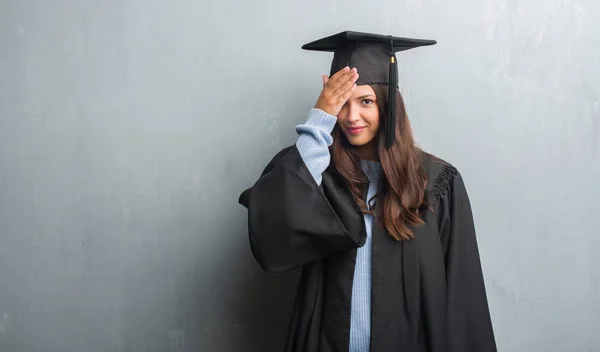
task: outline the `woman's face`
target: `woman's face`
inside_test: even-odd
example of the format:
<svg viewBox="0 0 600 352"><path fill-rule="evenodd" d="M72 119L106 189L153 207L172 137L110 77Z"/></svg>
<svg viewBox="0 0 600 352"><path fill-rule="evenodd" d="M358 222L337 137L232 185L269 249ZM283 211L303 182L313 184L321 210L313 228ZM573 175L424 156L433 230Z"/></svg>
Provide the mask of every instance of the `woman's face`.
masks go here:
<svg viewBox="0 0 600 352"><path fill-rule="evenodd" d="M358 147L364 147L368 145L376 146L376 139L379 129L379 111L375 93L369 85L362 85L357 87L338 115L338 126L351 145Z"/></svg>

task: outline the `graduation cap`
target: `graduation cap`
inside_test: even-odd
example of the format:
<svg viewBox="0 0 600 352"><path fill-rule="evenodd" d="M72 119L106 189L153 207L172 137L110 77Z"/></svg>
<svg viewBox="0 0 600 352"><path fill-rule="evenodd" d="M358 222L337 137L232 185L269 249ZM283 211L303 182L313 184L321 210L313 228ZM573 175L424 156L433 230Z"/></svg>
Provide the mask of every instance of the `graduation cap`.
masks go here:
<svg viewBox="0 0 600 352"><path fill-rule="evenodd" d="M396 123L395 115L396 107L396 90L399 86L397 82L397 62L395 53L422 46L434 45L437 41L431 40L415 39L349 31L345 31L334 35L317 40L302 46L302 49L316 51L333 52L334 54L330 72L330 76L347 66L356 67L360 76L356 85L383 84L389 85L389 114L385 124L386 148L390 148L394 142Z"/></svg>

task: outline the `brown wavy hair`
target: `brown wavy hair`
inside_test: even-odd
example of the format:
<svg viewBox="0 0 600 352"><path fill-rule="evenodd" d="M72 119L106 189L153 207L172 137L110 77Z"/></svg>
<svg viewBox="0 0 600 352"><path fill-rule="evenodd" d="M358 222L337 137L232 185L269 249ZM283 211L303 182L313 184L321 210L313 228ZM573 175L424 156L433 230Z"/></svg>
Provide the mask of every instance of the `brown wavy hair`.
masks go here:
<svg viewBox="0 0 600 352"><path fill-rule="evenodd" d="M396 88L396 125L395 142L388 151L385 147L385 141L383 127L379 129L376 142L378 158L382 168L382 173L378 189L377 200L374 209L382 213L376 216L388 234L398 241L411 239L415 237L410 227L425 223L421 218L421 212L425 202L425 191L427 184L427 176L421 164L422 151L415 145L411 127L406 112L404 101L400 92ZM364 200L368 180L360 166L360 158L355 149L348 141L336 125L332 133L334 141L331 154L334 167L344 179L361 210L365 214L372 214ZM385 121L388 117L389 102L388 93L388 85L370 85L376 95L380 121L379 126L385 126Z"/></svg>

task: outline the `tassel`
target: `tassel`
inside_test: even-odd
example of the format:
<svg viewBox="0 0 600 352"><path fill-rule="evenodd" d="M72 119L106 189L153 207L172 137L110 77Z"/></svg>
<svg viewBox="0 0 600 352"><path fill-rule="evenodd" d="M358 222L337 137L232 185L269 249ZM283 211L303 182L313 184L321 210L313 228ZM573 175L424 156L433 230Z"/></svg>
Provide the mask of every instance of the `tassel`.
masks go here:
<svg viewBox="0 0 600 352"><path fill-rule="evenodd" d="M394 37L390 36L390 55L389 78L389 104L388 115L385 126L385 136L386 140L385 143L386 149L390 149L393 144L395 139L396 121L396 97L397 75L397 65L395 57L395 52L393 42L393 38Z"/></svg>

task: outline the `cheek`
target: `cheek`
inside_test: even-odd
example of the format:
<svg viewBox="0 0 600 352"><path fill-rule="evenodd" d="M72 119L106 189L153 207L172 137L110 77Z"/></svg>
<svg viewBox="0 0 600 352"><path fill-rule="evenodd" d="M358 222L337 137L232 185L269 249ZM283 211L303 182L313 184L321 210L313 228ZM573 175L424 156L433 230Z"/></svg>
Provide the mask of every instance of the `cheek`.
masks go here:
<svg viewBox="0 0 600 352"><path fill-rule="evenodd" d="M372 128L374 130L378 130L379 126L379 115L378 111L374 110L376 111L370 112L370 114L366 116L366 118L369 124Z"/></svg>

